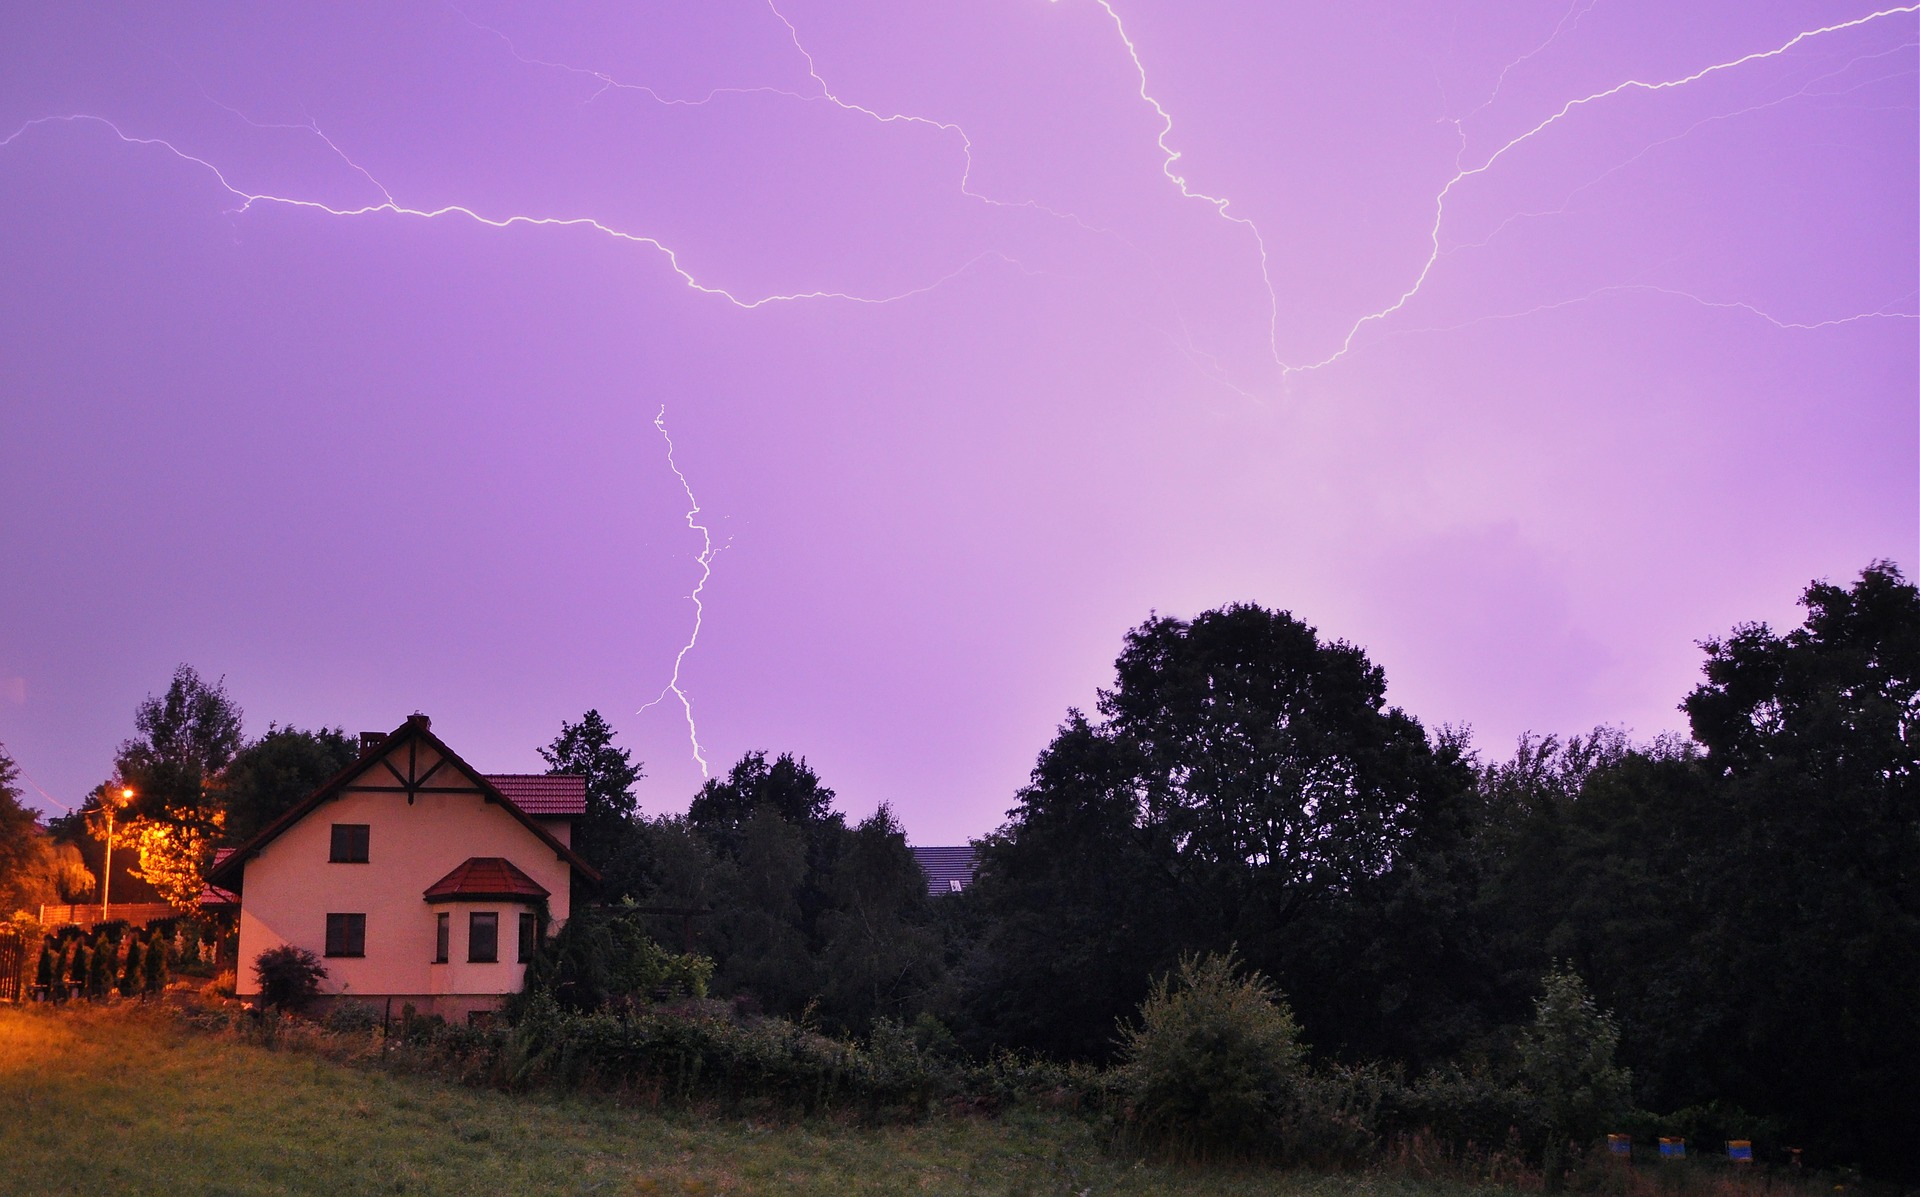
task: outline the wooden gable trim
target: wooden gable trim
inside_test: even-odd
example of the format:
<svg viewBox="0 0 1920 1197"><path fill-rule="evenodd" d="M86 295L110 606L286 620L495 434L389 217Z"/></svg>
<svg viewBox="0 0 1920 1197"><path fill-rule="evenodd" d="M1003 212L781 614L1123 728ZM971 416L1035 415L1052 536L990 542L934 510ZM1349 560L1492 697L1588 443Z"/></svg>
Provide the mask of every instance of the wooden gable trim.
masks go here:
<svg viewBox="0 0 1920 1197"><path fill-rule="evenodd" d="M241 891L244 875L243 864L329 799L348 792L406 793L410 801L416 793L479 794L485 802L499 804L544 844L591 881L601 880L598 871L497 789L419 721L411 717L366 756L350 764L308 796L215 864L207 873L206 881L237 893ZM468 786L423 786L419 784L449 763L472 784ZM350 784L358 777L371 772L383 765L401 784L397 786ZM417 749L422 740L439 753L441 759L423 776L416 775ZM408 774L416 777L412 785L387 759L403 742L409 747Z"/></svg>

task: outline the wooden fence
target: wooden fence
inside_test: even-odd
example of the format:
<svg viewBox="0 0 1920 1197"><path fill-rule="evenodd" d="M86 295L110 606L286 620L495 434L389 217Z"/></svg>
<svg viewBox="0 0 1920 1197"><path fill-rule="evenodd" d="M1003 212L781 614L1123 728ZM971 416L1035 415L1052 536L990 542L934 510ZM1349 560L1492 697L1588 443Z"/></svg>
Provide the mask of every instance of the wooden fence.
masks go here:
<svg viewBox="0 0 1920 1197"><path fill-rule="evenodd" d="M179 913L165 903L128 903L109 905L104 915L100 905L43 905L40 909L40 923L50 931L66 925L76 925L89 929L103 922L122 920L133 926L143 927L156 920L170 917Z"/></svg>
<svg viewBox="0 0 1920 1197"><path fill-rule="evenodd" d="M14 927L0 926L0 1001L17 1002L25 1000L30 994L33 981L32 971L38 961L40 936L22 933Z"/></svg>

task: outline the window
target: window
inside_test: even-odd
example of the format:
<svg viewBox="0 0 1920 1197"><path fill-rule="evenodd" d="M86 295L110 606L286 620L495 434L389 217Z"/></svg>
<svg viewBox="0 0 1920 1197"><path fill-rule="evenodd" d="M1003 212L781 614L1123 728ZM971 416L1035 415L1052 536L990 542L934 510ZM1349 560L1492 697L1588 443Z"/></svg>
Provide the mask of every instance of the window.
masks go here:
<svg viewBox="0 0 1920 1197"><path fill-rule="evenodd" d="M450 914L442 912L436 915L436 946L434 963L445 963L449 962L450 944Z"/></svg>
<svg viewBox="0 0 1920 1197"><path fill-rule="evenodd" d="M498 912L472 912L470 916L468 962L498 962Z"/></svg>
<svg viewBox="0 0 1920 1197"><path fill-rule="evenodd" d="M365 863L369 862L370 826L363 824L333 824L331 830L330 863Z"/></svg>
<svg viewBox="0 0 1920 1197"><path fill-rule="evenodd" d="M518 921L518 950L517 959L519 963L526 963L531 960L537 947L538 931L536 915L531 912L521 912Z"/></svg>
<svg viewBox="0 0 1920 1197"><path fill-rule="evenodd" d="M326 942L325 955L329 957L361 957L365 955L365 931L366 917L364 913L329 913L326 917Z"/></svg>

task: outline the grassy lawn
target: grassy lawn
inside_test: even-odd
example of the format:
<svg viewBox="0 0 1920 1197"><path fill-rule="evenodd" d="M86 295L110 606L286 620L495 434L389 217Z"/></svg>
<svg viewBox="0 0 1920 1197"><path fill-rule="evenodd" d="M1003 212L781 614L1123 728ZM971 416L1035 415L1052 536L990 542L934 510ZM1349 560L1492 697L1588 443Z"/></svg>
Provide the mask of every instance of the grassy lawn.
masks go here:
<svg viewBox="0 0 1920 1197"><path fill-rule="evenodd" d="M920 1126L865 1129L828 1122L765 1126L698 1115L624 1108L604 1099L506 1095L262 1048L186 1028L167 1015L127 1005L49 1011L0 1006L0 1194L325 1194L334 1197L379 1193L442 1194L1284 1194L1311 1197L1467 1197L1468 1187L1376 1175L1324 1176L1253 1169L1167 1167L1140 1163L1105 1153L1096 1133L1072 1118L1022 1114L995 1121L939 1119Z"/></svg>

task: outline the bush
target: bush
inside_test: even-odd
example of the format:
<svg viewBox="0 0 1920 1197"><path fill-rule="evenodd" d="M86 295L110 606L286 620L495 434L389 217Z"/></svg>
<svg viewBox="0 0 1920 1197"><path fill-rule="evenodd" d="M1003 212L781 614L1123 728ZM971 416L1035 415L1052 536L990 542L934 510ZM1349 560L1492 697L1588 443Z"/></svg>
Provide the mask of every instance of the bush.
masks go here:
<svg viewBox="0 0 1920 1197"><path fill-rule="evenodd" d="M127 947L118 984L120 995L129 998L136 996L141 992L144 984L143 961L140 940L136 937L131 937Z"/></svg>
<svg viewBox="0 0 1920 1197"><path fill-rule="evenodd" d="M201 989L202 994L209 997L226 998L234 998L237 988L237 975L231 970L222 970Z"/></svg>
<svg viewBox="0 0 1920 1197"><path fill-rule="evenodd" d="M327 1030L338 1033L351 1034L366 1034L383 1024L383 1013L370 1003L355 1001L344 1001L337 1004L328 1012L323 1021Z"/></svg>
<svg viewBox="0 0 1920 1197"><path fill-rule="evenodd" d="M298 1011L310 1004L319 995L319 982L329 974L313 951L292 945L283 945L261 952L253 966L263 1004L273 1008Z"/></svg>
<svg viewBox="0 0 1920 1197"><path fill-rule="evenodd" d="M1129 1123L1146 1141L1183 1155L1242 1154L1269 1146L1281 1115L1295 1103L1301 1079L1303 1050L1294 1016L1272 985L1256 972L1241 976L1230 953L1182 958L1176 974L1157 979L1141 1009L1140 1026L1123 1028L1121 1082L1130 1104Z"/></svg>
<svg viewBox="0 0 1920 1197"><path fill-rule="evenodd" d="M1544 977L1542 996L1537 1000L1535 1021L1521 1037L1520 1058L1522 1083L1538 1103L1546 1139L1542 1160L1549 1186L1557 1185L1566 1168L1568 1140L1585 1145L1607 1131L1609 1121L1629 1109L1630 1074L1613 1063L1619 1033L1611 1017L1597 1008L1580 977L1570 969L1555 969Z"/></svg>
<svg viewBox="0 0 1920 1197"><path fill-rule="evenodd" d="M165 990L170 978L168 944L161 931L156 930L149 938L144 956L142 978L145 993L156 994Z"/></svg>

